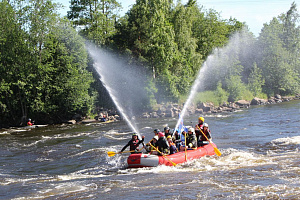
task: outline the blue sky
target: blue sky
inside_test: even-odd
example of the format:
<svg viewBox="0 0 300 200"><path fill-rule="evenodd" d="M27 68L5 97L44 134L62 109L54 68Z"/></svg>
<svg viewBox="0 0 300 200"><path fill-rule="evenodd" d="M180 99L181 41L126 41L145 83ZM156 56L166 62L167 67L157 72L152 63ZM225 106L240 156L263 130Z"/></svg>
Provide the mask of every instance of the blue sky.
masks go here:
<svg viewBox="0 0 300 200"><path fill-rule="evenodd" d="M300 11L300 0L197 0L198 5L202 5L207 10L211 8L215 10L220 13L223 19L228 19L232 17L242 22L246 22L249 27L251 32L258 36L264 23L269 23L272 18L277 16L288 11L293 1L295 1L297 5L298 11ZM117 0L122 4L123 10L119 13L122 17L126 12L136 1L134 0ZM66 8L61 11L64 16L66 13L69 9L69 0L58 0L56 1L62 3ZM181 3L184 4L188 1L186 0L182 0Z"/></svg>

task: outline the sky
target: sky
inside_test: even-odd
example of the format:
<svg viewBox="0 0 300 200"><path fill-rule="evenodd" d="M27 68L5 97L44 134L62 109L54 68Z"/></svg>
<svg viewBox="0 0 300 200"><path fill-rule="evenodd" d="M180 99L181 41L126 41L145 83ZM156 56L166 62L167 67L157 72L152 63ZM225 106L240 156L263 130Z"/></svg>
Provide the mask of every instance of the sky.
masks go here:
<svg viewBox="0 0 300 200"><path fill-rule="evenodd" d="M300 0L196 0L199 6L203 6L205 10L213 9L220 13L223 19L235 18L239 21L246 22L251 32L257 37L260 33L264 23L269 23L273 17L276 17L283 13L286 13L289 9L293 1L297 4L298 11L300 11ZM122 5L123 9L119 14L122 16L129 10L136 1L134 0L116 0ZM62 15L66 15L66 14L69 9L69 0L56 0L65 6L65 8L61 10ZM188 0L182 0L181 3L186 4ZM173 2L177 2L176 0Z"/></svg>

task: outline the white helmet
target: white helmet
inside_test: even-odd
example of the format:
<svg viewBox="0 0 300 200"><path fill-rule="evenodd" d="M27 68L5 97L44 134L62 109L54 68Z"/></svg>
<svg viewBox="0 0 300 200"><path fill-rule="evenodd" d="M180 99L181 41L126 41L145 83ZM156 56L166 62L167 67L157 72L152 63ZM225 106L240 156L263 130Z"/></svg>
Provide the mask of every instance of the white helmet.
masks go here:
<svg viewBox="0 0 300 200"><path fill-rule="evenodd" d="M208 127L208 125L209 124L205 123L204 122L203 127Z"/></svg>
<svg viewBox="0 0 300 200"><path fill-rule="evenodd" d="M188 132L190 132L194 133L194 128L190 127L188 130Z"/></svg>

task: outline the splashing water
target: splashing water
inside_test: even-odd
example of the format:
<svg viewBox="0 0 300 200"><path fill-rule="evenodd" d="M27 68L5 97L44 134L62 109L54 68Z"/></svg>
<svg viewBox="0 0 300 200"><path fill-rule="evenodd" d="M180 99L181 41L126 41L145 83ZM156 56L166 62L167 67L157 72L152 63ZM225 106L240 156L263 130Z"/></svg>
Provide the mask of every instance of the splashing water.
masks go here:
<svg viewBox="0 0 300 200"><path fill-rule="evenodd" d="M138 134L139 138L141 138L140 134L133 117L128 116L134 116L134 110L137 106L138 103L142 101L141 98L145 98L143 87L143 77L138 70L130 68L125 62L117 58L113 54L95 47L94 45L88 44L86 46L89 53L95 62L94 67L99 75L102 83L107 90L113 101L118 110L132 131Z"/></svg>
<svg viewBox="0 0 300 200"><path fill-rule="evenodd" d="M252 49L251 42L251 36L244 29L243 31L235 33L230 39L228 44L224 47L219 49L215 49L211 55L209 55L207 59L202 66L199 71L194 83L192 87L189 95L180 114L180 116L175 126L175 130L178 128L184 117L188 108L191 105L192 101L199 90L200 90L215 84L219 81L225 78L227 74L229 74L238 63L237 60L238 57L241 57L250 61L252 60L251 56L251 52L256 52Z"/></svg>
<svg viewBox="0 0 300 200"><path fill-rule="evenodd" d="M196 79L195 78L195 82L194 82L188 98L186 102L185 103L175 127L175 130L179 127L180 123L183 119L186 113L188 107L190 106L193 99L197 92L204 73L204 72L207 68L206 61L201 68Z"/></svg>

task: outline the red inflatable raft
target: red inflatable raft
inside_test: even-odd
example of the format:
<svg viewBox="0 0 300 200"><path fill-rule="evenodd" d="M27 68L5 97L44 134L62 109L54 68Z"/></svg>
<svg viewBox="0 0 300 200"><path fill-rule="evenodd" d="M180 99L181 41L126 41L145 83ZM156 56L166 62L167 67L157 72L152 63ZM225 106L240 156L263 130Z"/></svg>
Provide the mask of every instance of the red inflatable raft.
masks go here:
<svg viewBox="0 0 300 200"><path fill-rule="evenodd" d="M215 152L213 147L211 143L202 147L198 147L197 149L193 150L187 150L187 159L185 152L179 152L171 155L167 155L167 160L164 156L160 156L148 154L142 154L144 153L138 154L132 154L128 157L127 161L128 165L128 168L134 168L151 167L155 167L159 165L173 166L173 165L169 160L177 164L186 162L189 160L197 159L207 155L210 156L215 155ZM216 147L215 143L213 145Z"/></svg>

